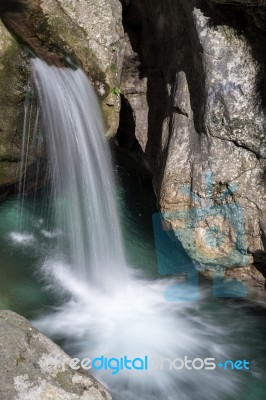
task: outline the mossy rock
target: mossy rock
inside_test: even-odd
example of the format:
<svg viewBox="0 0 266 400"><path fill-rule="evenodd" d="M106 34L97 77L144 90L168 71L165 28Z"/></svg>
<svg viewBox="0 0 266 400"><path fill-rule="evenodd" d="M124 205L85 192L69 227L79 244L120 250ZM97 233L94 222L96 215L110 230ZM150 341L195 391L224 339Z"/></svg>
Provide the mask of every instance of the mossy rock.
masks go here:
<svg viewBox="0 0 266 400"><path fill-rule="evenodd" d="M28 90L28 85L30 73L28 62L28 57L25 51L22 50L0 21L0 193L9 188L17 181L17 172L19 168L21 160L21 153L24 113L24 103ZM34 161L37 157L33 148L28 155L30 162Z"/></svg>
<svg viewBox="0 0 266 400"><path fill-rule="evenodd" d="M2 18L6 26L16 37L22 43L27 45L35 54L49 63L59 66L64 66L67 60L83 68L91 80L98 93L105 117L108 137L114 136L118 127L119 119L120 101L119 97L111 105L109 96L113 88L119 86L123 60L124 38L122 23L122 7L119 0L88 0L84 2L73 0L68 2L61 0L41 0L24 0L21 13L4 13Z"/></svg>

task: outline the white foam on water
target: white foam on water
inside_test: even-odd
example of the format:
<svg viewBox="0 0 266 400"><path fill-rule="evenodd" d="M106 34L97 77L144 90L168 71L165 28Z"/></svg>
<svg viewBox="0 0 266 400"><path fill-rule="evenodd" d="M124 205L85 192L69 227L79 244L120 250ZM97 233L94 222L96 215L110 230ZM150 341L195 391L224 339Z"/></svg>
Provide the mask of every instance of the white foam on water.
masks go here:
<svg viewBox="0 0 266 400"><path fill-rule="evenodd" d="M34 235L25 233L17 232L11 232L9 235L10 239L15 243L22 245L30 245L34 243L35 242L35 238Z"/></svg>
<svg viewBox="0 0 266 400"><path fill-rule="evenodd" d="M150 281L132 276L128 282L117 290L106 292L80 281L74 276L70 266L60 261L50 260L45 263L44 272L49 278L53 277L53 286L64 294L70 295L70 299L54 310L54 313L43 316L34 322L39 329L55 339L65 339L65 347L72 355L81 359L98 357L117 358L125 356L132 358L148 356L151 363L164 357L172 360L186 356L191 359L198 358L215 357L218 361L232 357L232 345L227 345L222 338L234 335L236 326L233 322L227 326L219 326L213 318L205 320L198 315L196 303L169 303L164 300L164 289L174 281L167 279ZM90 371L96 378L109 387L116 399L125 399L132 400L139 397L148 400L156 399L183 400L192 400L197 392L197 399L205 399L209 392L213 400L220 400L229 395L236 399L243 377L227 371L206 371L170 370L166 368L164 370L134 371L123 370L114 376L110 370Z"/></svg>
<svg viewBox="0 0 266 400"><path fill-rule="evenodd" d="M58 236L62 234L63 233L59 230L52 231L42 230L41 230L41 234L45 237L49 239L53 239L58 237Z"/></svg>

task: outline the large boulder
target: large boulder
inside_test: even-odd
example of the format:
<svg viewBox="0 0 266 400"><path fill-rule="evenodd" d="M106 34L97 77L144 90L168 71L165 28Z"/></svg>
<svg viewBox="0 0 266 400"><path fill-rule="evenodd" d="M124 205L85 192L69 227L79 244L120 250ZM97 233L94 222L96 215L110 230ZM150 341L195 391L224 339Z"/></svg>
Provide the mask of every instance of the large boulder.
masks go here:
<svg viewBox="0 0 266 400"><path fill-rule="evenodd" d="M59 347L33 327L26 319L15 313L10 311L0 311L0 367L1 371L0 380L0 396L1 400L111 400L111 397L104 387L93 378L85 373L78 372L69 367L70 357L62 351Z"/></svg>

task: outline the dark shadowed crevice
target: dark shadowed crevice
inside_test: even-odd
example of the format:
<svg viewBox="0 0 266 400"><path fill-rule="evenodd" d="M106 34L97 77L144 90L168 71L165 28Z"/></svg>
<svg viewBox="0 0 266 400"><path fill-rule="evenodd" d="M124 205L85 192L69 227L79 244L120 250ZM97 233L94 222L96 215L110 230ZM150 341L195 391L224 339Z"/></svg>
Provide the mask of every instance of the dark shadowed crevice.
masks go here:
<svg viewBox="0 0 266 400"><path fill-rule="evenodd" d="M140 147L138 143L135 135L135 131L136 125L134 116L132 108L128 100L122 94L121 97L120 121L116 137L118 142L119 146L132 150L139 150Z"/></svg>
<svg viewBox="0 0 266 400"><path fill-rule="evenodd" d="M1 17L2 13L9 12L21 12L25 7L27 3L23 0L0 0L0 15Z"/></svg>
<svg viewBox="0 0 266 400"><path fill-rule="evenodd" d="M199 134L203 131L205 107L205 74L202 59L202 49L198 39L192 16L192 6L181 0L174 2L159 1L155 4L149 0L142 1L138 0L122 1L123 7L123 23L124 29L129 38L133 50L138 56L139 63L138 68L139 79L147 78L147 90L146 95L148 107L148 136L145 151L145 156L153 169L160 164L162 156L160 152L161 137L163 129L163 124L166 118L171 118L174 112L173 97L173 90L177 75L180 71L184 71L188 83L191 100L195 130Z"/></svg>

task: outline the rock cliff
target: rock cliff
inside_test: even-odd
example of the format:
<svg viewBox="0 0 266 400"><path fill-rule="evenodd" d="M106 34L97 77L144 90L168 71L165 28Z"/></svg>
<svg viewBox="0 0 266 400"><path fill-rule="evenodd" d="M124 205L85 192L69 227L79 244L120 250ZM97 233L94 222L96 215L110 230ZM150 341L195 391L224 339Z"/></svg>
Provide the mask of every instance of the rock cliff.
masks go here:
<svg viewBox="0 0 266 400"><path fill-rule="evenodd" d="M256 23L258 15L264 15L263 2L254 2L252 10L247 7L251 2L240 1L241 5L218 4L226 1L166 1L131 0L123 2L123 21L126 34L126 46L122 77L122 101L121 118L118 136L121 145L130 149L139 148L153 175L154 186L160 208L175 230L176 235L192 258L202 265L215 266L233 267L255 263L260 270L265 272L265 233L266 223L265 158L266 154L265 139L265 36L263 19ZM242 228L236 225L243 217L245 244L239 238ZM203 207L209 207L210 215L200 213ZM206 232L212 233L212 238L206 241ZM241 212L237 218L235 212L237 206ZM226 236L226 241L219 237L219 232ZM176 216L170 213L178 210ZM264 283L261 275L260 284Z"/></svg>

